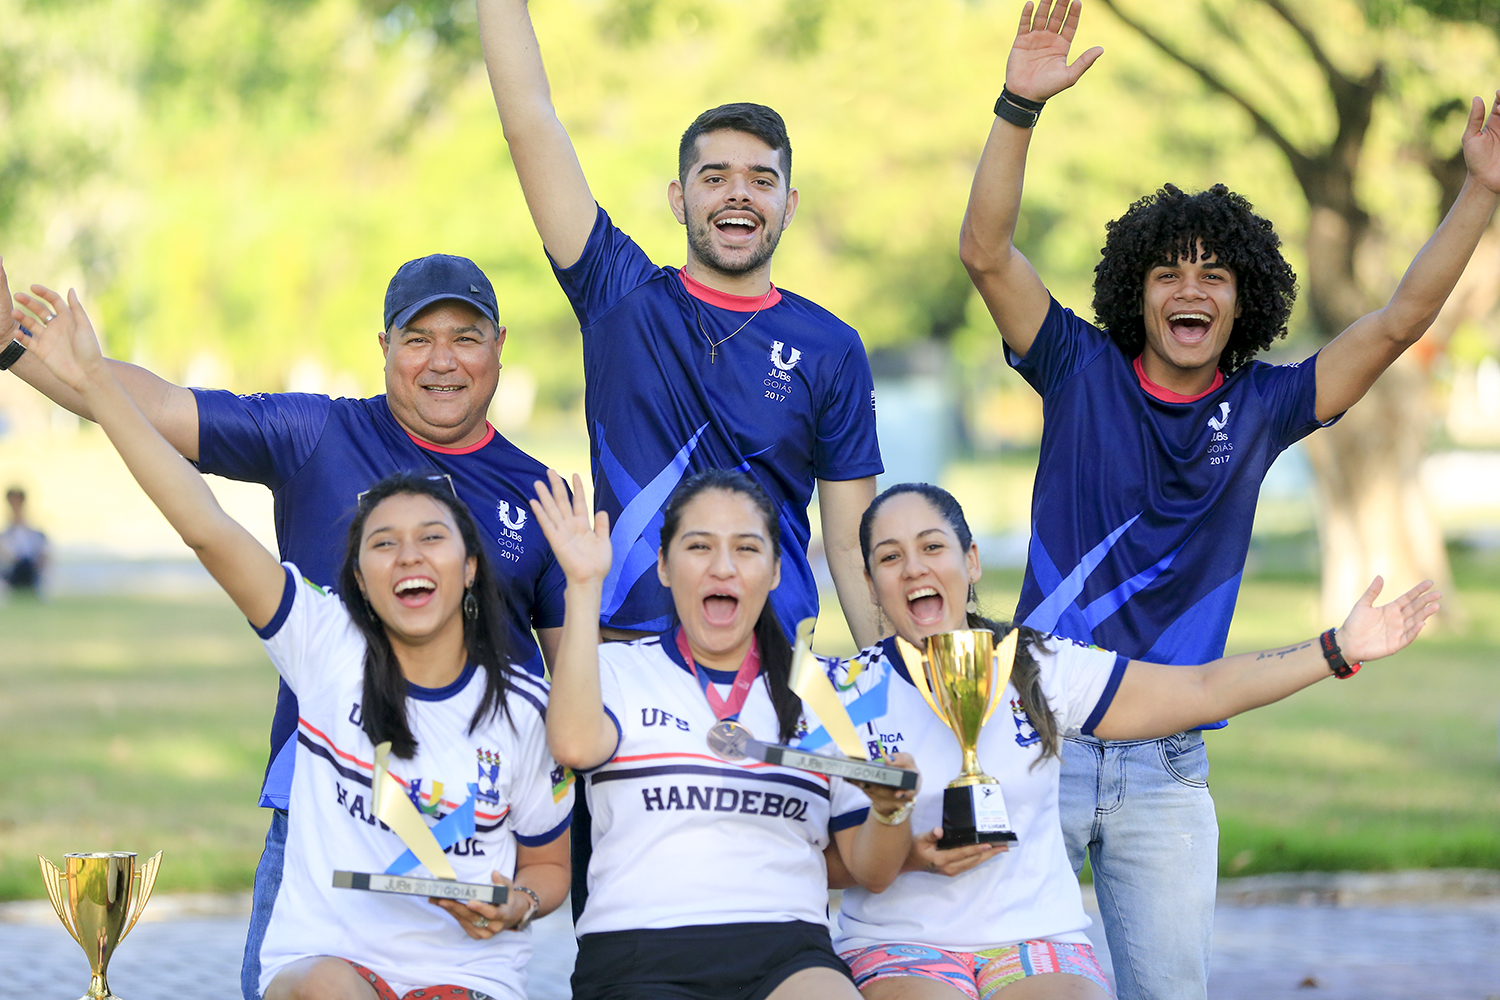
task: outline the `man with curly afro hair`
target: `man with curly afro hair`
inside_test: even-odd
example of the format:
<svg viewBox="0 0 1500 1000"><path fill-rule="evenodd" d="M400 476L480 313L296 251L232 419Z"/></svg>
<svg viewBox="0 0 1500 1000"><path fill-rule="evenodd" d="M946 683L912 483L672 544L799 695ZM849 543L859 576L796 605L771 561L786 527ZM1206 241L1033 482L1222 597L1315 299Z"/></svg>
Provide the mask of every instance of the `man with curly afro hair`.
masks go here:
<svg viewBox="0 0 1500 1000"><path fill-rule="evenodd" d="M1221 656L1237 595L1262 479L1278 453L1355 405L1392 361L1420 338L1448 297L1494 212L1500 190L1500 96L1486 126L1484 102L1475 98L1462 142L1469 175L1450 213L1413 261L1387 305L1360 319L1310 359L1276 367L1252 358L1285 333L1297 286L1272 225L1222 184L1192 195L1167 184L1110 224L1096 275L1093 326L1056 302L1014 242L1027 150L1044 101L1074 85L1103 51L1096 47L1067 62L1081 7L1077 0L1026 2L992 128L975 178L961 235L961 256L1006 345L1008 360L1043 397L1044 417L1028 562L1016 617L1026 625L1147 661L1194 664ZM1121 1000L1205 997L1217 867L1217 832L1202 733L1193 730L1157 741L1113 743L1080 737L1065 740L1058 814L1075 870L1090 860Z"/></svg>

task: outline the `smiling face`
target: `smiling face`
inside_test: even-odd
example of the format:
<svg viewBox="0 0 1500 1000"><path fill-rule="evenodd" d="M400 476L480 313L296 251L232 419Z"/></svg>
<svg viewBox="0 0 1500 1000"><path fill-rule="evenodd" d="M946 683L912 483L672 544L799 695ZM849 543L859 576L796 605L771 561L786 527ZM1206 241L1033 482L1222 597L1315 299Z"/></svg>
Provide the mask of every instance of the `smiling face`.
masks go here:
<svg viewBox="0 0 1500 1000"><path fill-rule="evenodd" d="M713 277L762 281L783 230L795 215L798 198L796 190L788 188L781 153L751 134L730 130L718 130L699 136L696 141L697 156L684 181L673 180L669 186L669 203L678 221L687 227L689 253L688 274L713 286Z"/></svg>
<svg viewBox="0 0 1500 1000"><path fill-rule="evenodd" d="M1142 310L1145 338L1141 364L1148 378L1160 386L1185 395L1195 395L1209 388L1240 309L1235 273L1211 257L1206 257L1200 244L1196 262L1179 259L1173 264L1156 266L1146 273L1142 299Z"/></svg>
<svg viewBox="0 0 1500 1000"><path fill-rule="evenodd" d="M927 499L913 492L893 496L880 505L870 524L870 555L866 569L873 597L899 636L917 645L933 634L969 628L965 609L970 585L978 581L981 574L977 545L971 542L966 550L960 543L953 527Z"/></svg>
<svg viewBox="0 0 1500 1000"><path fill-rule="evenodd" d="M748 497L733 491L707 489L683 506L677 533L659 552L658 572L661 583L671 590L674 606L696 661L716 669L737 669L748 651L753 631L769 593L780 581L780 558L774 553L763 514Z"/></svg>
<svg viewBox="0 0 1500 1000"><path fill-rule="evenodd" d="M420 645L457 632L461 642L463 623L460 610L465 589L472 584L477 568L477 558L466 554L463 539L449 508L429 496L398 494L381 501L367 516L360 538L356 576L361 590L395 644Z"/></svg>
<svg viewBox="0 0 1500 1000"><path fill-rule="evenodd" d="M470 305L457 300L439 302L415 315L404 327L387 331L380 339L384 351L387 401L393 415L404 428L424 441L447 447L465 447L481 440L486 430L486 412L497 387L505 333Z"/></svg>

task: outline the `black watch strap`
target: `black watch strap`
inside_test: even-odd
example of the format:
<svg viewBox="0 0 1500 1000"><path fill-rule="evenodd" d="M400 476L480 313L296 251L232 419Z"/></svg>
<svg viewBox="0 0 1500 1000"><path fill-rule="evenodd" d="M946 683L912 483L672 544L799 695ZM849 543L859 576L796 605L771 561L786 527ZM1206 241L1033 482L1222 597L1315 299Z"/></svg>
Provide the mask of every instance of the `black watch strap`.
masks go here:
<svg viewBox="0 0 1500 1000"><path fill-rule="evenodd" d="M26 346L18 339L14 339L0 354L0 371L9 370L26 352Z"/></svg>
<svg viewBox="0 0 1500 1000"><path fill-rule="evenodd" d="M1336 641L1336 629L1330 629L1321 634L1320 641L1323 654L1331 672L1339 679L1346 679L1358 672L1362 665L1359 661L1351 664L1344 657Z"/></svg>

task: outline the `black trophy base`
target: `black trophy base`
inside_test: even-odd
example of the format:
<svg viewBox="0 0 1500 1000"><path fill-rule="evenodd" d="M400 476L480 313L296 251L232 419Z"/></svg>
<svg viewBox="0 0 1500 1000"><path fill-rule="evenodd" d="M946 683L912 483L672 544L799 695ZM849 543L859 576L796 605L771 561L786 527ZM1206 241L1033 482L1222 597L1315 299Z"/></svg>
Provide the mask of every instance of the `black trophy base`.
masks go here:
<svg viewBox="0 0 1500 1000"><path fill-rule="evenodd" d="M976 844L1009 844L1017 841L1017 836L1011 829L998 784L977 784L975 785L945 788L942 824L943 836L937 843L938 848L944 850Z"/></svg>

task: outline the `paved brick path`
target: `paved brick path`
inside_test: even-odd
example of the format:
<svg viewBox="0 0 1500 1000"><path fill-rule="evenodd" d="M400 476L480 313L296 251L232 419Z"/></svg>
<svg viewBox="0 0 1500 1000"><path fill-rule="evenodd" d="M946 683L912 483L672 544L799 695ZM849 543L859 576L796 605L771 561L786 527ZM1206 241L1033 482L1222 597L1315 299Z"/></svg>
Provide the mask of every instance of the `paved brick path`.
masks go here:
<svg viewBox="0 0 1500 1000"><path fill-rule="evenodd" d="M1244 880L1226 886L1216 916L1211 998L1225 1000L1500 1000L1500 895L1455 891L1451 877L1435 892L1433 876L1409 874L1385 877ZM115 992L128 1000L236 1000L247 901L165 897L152 900L147 916L119 949L111 963L110 982ZM87 968L82 954L44 902L0 906L0 1000L67 1000L87 987ZM531 1000L566 1000L574 948L568 919L561 911L537 923L530 993Z"/></svg>

